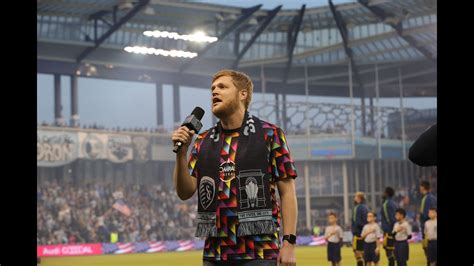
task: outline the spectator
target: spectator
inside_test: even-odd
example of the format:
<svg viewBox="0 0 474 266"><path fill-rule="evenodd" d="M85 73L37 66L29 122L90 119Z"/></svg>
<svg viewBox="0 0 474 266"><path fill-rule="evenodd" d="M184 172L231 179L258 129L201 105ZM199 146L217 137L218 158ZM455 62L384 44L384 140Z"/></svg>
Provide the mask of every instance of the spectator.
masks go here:
<svg viewBox="0 0 474 266"><path fill-rule="evenodd" d="M98 183L94 185L76 186L69 184L60 185L55 182L45 182L37 187L37 218L38 244L49 244L110 242L112 230L115 230L118 235L118 242L156 241L165 240L192 239L194 235L197 199L191 202L183 203L171 190L160 185L126 185L120 188L124 200L134 212L128 217L111 208L114 201L113 193L120 189L109 184Z"/></svg>

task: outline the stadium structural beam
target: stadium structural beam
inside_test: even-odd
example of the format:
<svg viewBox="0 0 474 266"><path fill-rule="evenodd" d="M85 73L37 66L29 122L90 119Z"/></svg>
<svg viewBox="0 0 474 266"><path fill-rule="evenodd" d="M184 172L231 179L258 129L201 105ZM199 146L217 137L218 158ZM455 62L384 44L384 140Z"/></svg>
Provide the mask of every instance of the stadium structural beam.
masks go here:
<svg viewBox="0 0 474 266"><path fill-rule="evenodd" d="M276 122L278 124L280 124L280 116L279 99L279 94L276 90L275 93L275 106Z"/></svg>
<svg viewBox="0 0 474 266"><path fill-rule="evenodd" d="M174 121L173 121L175 125L179 125L181 121L180 120L181 116L180 111L180 86L177 84L173 84L173 97Z"/></svg>
<svg viewBox="0 0 474 266"><path fill-rule="evenodd" d="M293 52L296 45L298 33L299 33L302 22L304 15L306 6L307 5L303 4L297 16L294 17L293 22L289 29L288 34L288 46L287 53L288 59L286 63L285 71L284 72L283 83L287 83L288 78L290 70L292 65L293 59Z"/></svg>
<svg viewBox="0 0 474 266"><path fill-rule="evenodd" d="M94 46L90 47L88 47L82 51L80 55L77 57L76 62L78 64L84 60L88 55L96 49L107 39L124 24L127 22L134 16L151 1L149 0L140 0L130 11L117 22L112 25L107 32L106 32L97 39L94 40Z"/></svg>
<svg viewBox="0 0 474 266"><path fill-rule="evenodd" d="M369 97L370 113L370 125L371 123L370 130L371 130L369 135L370 137L374 137L375 136L374 115L374 109L373 100L373 96L371 96Z"/></svg>
<svg viewBox="0 0 474 266"><path fill-rule="evenodd" d="M162 127L164 124L164 119L163 100L163 84L159 83L156 83L156 98L157 118L157 125L158 127Z"/></svg>
<svg viewBox="0 0 474 266"><path fill-rule="evenodd" d="M240 34L241 32L238 28L235 33L234 40L234 54L237 56L239 54L240 44Z"/></svg>
<svg viewBox="0 0 474 266"><path fill-rule="evenodd" d="M61 99L61 75L59 74L54 74L54 112L55 124L59 126L62 122L62 117L61 110L62 112Z"/></svg>
<svg viewBox="0 0 474 266"><path fill-rule="evenodd" d="M351 216L349 210L349 190L348 186L349 186L348 176L347 161L343 159L342 163L343 181L343 204L344 212L343 210L344 216L344 225L349 227L350 223L350 218Z"/></svg>
<svg viewBox="0 0 474 266"><path fill-rule="evenodd" d="M361 96L362 120L362 130L364 137L366 134L366 130L365 97L365 89L361 79L359 71L353 57L353 50L349 47L348 32L346 24L343 19L341 15L337 12L332 0L328 0L331 12L335 20L338 29L342 38L345 52L351 64L354 75L355 80L357 84L358 91Z"/></svg>
<svg viewBox="0 0 474 266"><path fill-rule="evenodd" d="M422 54L428 59L436 64L436 59L430 51L424 47L418 44L418 42L413 37L408 35L404 35L402 21L398 21L398 23L390 22L387 19L395 17L395 15L386 11L381 8L376 6L370 5L368 0L358 0L358 4L359 3L366 8L373 14L382 22L390 26L397 32L398 36L405 40L408 43Z"/></svg>
<svg viewBox="0 0 474 266"><path fill-rule="evenodd" d="M218 36L218 40L214 42L210 43L201 50L199 51L197 56L193 58L190 59L179 68L179 72L181 73L186 70L189 66L199 58L204 55L207 51L213 47L228 35L235 30L241 26L241 24L248 20L253 14L261 8L262 4L260 4L253 7L242 9L241 14L241 16L230 26L221 34Z"/></svg>
<svg viewBox="0 0 474 266"><path fill-rule="evenodd" d="M267 27L276 15L281 9L283 5L279 5L274 9L270 11L267 12L267 16L259 27L248 42L246 44L239 53L238 52L238 43L236 47L233 49L237 48L236 52L238 55L232 66L232 68L236 68L242 58L248 50L253 44L256 40Z"/></svg>
<svg viewBox="0 0 474 266"><path fill-rule="evenodd" d="M71 98L71 110L70 125L73 126L77 126L78 124L79 119L78 108L78 79L77 75L71 75L70 77L71 85L70 89L71 93L70 100Z"/></svg>

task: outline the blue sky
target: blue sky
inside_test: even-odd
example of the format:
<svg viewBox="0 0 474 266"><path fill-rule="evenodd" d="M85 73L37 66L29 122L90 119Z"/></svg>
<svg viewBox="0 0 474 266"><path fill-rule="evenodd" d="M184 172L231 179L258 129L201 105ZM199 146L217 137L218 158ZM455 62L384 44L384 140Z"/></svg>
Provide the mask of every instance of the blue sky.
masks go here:
<svg viewBox="0 0 474 266"><path fill-rule="evenodd" d="M81 124L89 124L96 123L110 127L156 127L156 121L155 84L146 83L86 78L79 78L78 82L79 112ZM192 111L195 106L201 106L206 112L203 119L204 128L210 127L212 122L210 107L210 90L199 88L181 87L181 95L180 99L182 120ZM53 75L37 74L37 122L45 121L51 123L54 119L54 100ZM173 124L173 113L172 86L164 85L164 121L165 127L171 128ZM63 76L61 80L62 92L63 117L68 121L70 117L70 77ZM419 109L436 108L436 97L428 98L404 98L404 106ZM347 103L351 102L349 98L321 97L310 97L310 102ZM381 98L381 106L399 107L399 98ZM288 95L286 100L293 101L305 101L305 96ZM262 95L255 93L253 101L262 100ZM267 95L267 99L274 99L273 95ZM359 104L358 98L354 103Z"/></svg>

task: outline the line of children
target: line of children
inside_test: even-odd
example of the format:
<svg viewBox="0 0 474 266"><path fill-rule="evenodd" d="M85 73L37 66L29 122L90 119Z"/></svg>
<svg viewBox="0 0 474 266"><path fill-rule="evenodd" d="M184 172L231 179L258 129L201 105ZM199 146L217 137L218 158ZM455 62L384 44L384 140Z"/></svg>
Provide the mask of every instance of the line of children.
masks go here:
<svg viewBox="0 0 474 266"><path fill-rule="evenodd" d="M378 266L380 255L381 244L379 240L383 235L382 231L376 220L377 214L372 211L368 212L365 219L360 219L361 212L365 212L365 210L360 211L359 207L366 208L364 202L365 198L363 193L356 193L356 207L353 213L353 233L354 237L353 246L354 252L358 251L362 255L365 262L365 266ZM397 266L406 266L409 259L409 246L408 241L411 237L412 233L412 228L406 219L406 210L399 208L395 210L395 217L396 221L393 226L390 235L384 235L384 243L387 236L394 240L393 247L393 254ZM337 215L332 212L328 216L328 225L326 228L324 236L328 243L327 250L327 257L332 266L341 266L341 250L343 239L343 230L337 223ZM428 242L427 250L430 266L437 266L437 212L436 208L430 208L429 213L429 219L424 225L424 234ZM356 255L357 265L364 265L362 261ZM365 223L361 230L359 225ZM383 218L390 215L383 215ZM392 262L388 261L390 266ZM354 235L354 228L356 232Z"/></svg>

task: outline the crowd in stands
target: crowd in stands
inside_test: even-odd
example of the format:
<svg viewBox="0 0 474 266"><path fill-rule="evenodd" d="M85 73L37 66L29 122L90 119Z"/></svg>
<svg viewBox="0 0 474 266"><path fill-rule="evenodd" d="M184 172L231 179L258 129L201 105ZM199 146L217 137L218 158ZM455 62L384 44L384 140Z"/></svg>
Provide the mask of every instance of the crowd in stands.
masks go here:
<svg viewBox="0 0 474 266"><path fill-rule="evenodd" d="M112 233L118 233L118 242L133 242L190 239L194 239L197 204L197 199L196 195L190 200L184 202L179 199L172 188L164 187L159 184L151 185L141 185L135 184L119 185L103 182L95 182L94 184L76 185L69 183L59 183L55 181L45 181L37 185L37 241L38 245L76 243L101 243L110 242ZM421 195L417 184L413 183L409 188L398 188L393 199L397 205L407 210L407 219L413 227L414 233L420 229L418 211L421 199ZM324 233L325 218L329 212L335 212L340 214L340 222L344 219L342 209L320 209L311 211L312 221L318 221L316 226L320 226L320 234ZM119 199L122 199L132 212L130 216L125 215L111 206ZM307 229L304 219L299 219L297 229L297 235L310 235L315 233L314 229ZM436 195L436 171L430 178L433 194ZM350 230L350 226L343 229Z"/></svg>
<svg viewBox="0 0 474 266"><path fill-rule="evenodd" d="M328 125L320 125L316 126L312 125L310 127L310 134L341 134L346 135L344 134L349 134L349 132L345 127L344 125L336 123L334 126ZM288 127L286 131L287 134L296 135L305 135L307 131L307 128L303 126L299 125L295 125L295 126Z"/></svg>
<svg viewBox="0 0 474 266"><path fill-rule="evenodd" d="M41 123L37 123L37 126L50 127L60 127L73 128L92 129L105 131L118 132L138 132L161 133L170 133L170 130L163 127L113 127L109 128L95 123L91 124L82 124L73 125L65 123L48 123L44 121ZM310 126L310 134L314 135L325 134L332 134L345 135L350 134L350 129L349 131L341 124L336 124L334 127L330 125L324 126ZM307 130L305 127L301 127L300 125L296 125L296 126L289 128L285 132L289 135L305 135ZM371 136L376 137L369 129L367 136ZM385 136L382 132L381 138L384 140ZM401 135L396 138L401 140Z"/></svg>
<svg viewBox="0 0 474 266"><path fill-rule="evenodd" d="M40 124L38 122L37 126L50 127L60 127L73 128L92 129L105 131L118 132L138 132L161 133L170 133L168 132L170 131L163 127L117 127L113 127L109 128L102 125L99 125L95 123L91 124L82 124L72 125L64 123L54 123L50 124L44 121Z"/></svg>
<svg viewBox="0 0 474 266"><path fill-rule="evenodd" d="M110 242L111 232L118 233L118 242L131 242L190 239L194 237L196 210L196 197L184 203L178 198L172 189L162 187L158 185L128 185L115 187L111 184L98 183L81 187L77 187L70 184L59 184L55 182L45 182L37 186L37 244L94 243ZM131 215L127 216L112 207L117 198L122 198L131 211Z"/></svg>

